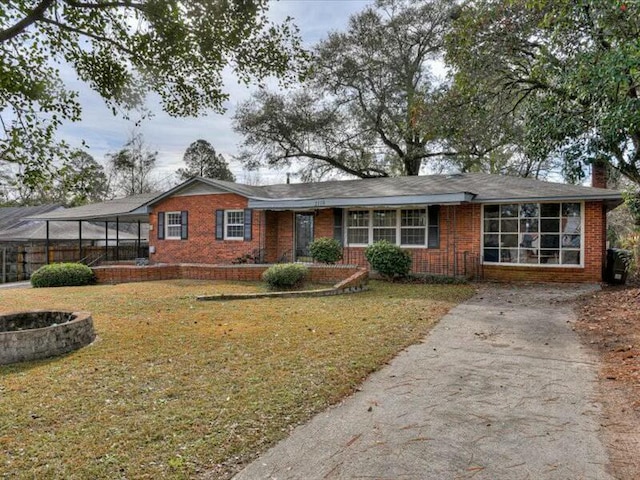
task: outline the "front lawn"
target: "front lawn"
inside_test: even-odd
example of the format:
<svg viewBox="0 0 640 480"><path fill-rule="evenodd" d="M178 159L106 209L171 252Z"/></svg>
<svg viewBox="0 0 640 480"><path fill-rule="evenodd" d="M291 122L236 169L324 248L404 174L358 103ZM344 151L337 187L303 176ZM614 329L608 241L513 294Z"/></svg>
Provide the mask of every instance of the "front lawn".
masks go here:
<svg viewBox="0 0 640 480"><path fill-rule="evenodd" d="M370 292L321 298L243 300L232 302L195 302L195 295L255 291L257 285L203 282L181 280L109 286L0 290L0 312L34 309L90 310L99 339L92 345L65 356L47 360L0 367L0 472L8 478L89 479L190 478L206 471L215 471L214 478L226 478L272 443L284 437L292 427L352 392L363 379L408 345L416 342L453 306L473 294L473 287L462 285L406 285L372 282Z"/></svg>

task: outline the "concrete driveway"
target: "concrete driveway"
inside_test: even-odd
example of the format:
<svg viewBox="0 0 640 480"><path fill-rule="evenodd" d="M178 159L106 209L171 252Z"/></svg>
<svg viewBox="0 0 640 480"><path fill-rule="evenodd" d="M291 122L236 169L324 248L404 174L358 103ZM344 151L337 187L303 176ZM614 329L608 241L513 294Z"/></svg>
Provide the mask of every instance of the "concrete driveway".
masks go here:
<svg viewBox="0 0 640 480"><path fill-rule="evenodd" d="M579 295L598 288L594 286L523 286L483 285L475 297L452 310L421 343L404 351L388 366L370 377L359 392L338 405L316 416L237 475L235 480L262 479L510 479L612 479L606 470L607 456L599 437L599 406L594 402L596 369L595 360L580 344L571 327L574 316L569 301Z"/></svg>

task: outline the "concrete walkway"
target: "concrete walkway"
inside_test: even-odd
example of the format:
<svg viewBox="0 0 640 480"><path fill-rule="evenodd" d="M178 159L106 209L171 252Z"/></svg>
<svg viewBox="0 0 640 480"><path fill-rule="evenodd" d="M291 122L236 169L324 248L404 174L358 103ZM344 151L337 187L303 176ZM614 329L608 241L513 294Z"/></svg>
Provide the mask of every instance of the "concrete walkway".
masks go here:
<svg viewBox="0 0 640 480"><path fill-rule="evenodd" d="M574 315L568 300L598 287L594 286L511 286L485 285L475 297L452 310L421 343L404 351L387 367L370 377L359 392L339 405L316 416L237 475L235 480L274 479L489 479L493 480L542 479L613 479L606 471L607 456L599 437L599 407L594 402L596 367L594 358L580 344L570 325Z"/></svg>

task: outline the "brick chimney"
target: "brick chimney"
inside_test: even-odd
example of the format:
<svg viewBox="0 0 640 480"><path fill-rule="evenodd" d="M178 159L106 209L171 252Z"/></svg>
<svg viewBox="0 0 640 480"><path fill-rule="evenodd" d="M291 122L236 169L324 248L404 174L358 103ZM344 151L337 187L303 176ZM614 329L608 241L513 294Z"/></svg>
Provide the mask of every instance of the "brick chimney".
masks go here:
<svg viewBox="0 0 640 480"><path fill-rule="evenodd" d="M607 188L608 172L607 163L604 161L595 159L592 164L592 177L591 186L597 188Z"/></svg>

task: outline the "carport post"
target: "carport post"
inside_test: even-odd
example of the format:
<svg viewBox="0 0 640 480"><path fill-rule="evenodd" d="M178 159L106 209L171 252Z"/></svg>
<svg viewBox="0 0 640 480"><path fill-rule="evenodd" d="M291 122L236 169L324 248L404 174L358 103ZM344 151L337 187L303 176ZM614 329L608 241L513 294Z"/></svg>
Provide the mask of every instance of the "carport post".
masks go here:
<svg viewBox="0 0 640 480"><path fill-rule="evenodd" d="M46 231L45 252L45 264L49 264L49 250L50 238L49 240L50 234L49 226L49 222L48 220L44 223L46 223Z"/></svg>
<svg viewBox="0 0 640 480"><path fill-rule="evenodd" d="M119 217L116 217L116 262L119 261Z"/></svg>
<svg viewBox="0 0 640 480"><path fill-rule="evenodd" d="M78 237L79 239L79 252L80 262L82 262L83 258L82 238L82 220L78 221L79 231Z"/></svg>
<svg viewBox="0 0 640 480"><path fill-rule="evenodd" d="M108 261L108 221L106 221L105 224L105 261Z"/></svg>
<svg viewBox="0 0 640 480"><path fill-rule="evenodd" d="M141 252L141 222L139 219L137 222L137 256L138 258L142 257Z"/></svg>

